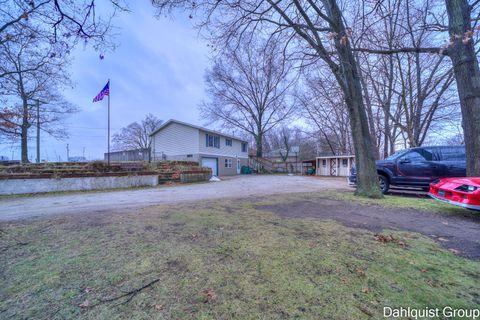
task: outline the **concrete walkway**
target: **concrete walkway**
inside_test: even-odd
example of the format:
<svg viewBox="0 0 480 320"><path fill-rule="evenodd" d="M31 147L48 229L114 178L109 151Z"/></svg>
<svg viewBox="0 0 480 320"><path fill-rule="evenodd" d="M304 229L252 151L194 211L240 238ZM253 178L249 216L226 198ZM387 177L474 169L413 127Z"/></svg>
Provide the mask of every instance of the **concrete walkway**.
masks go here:
<svg viewBox="0 0 480 320"><path fill-rule="evenodd" d="M242 198L254 196L302 192L319 192L334 189L348 189L346 178L313 177L309 176L261 175L242 176L228 177L220 182L212 182L186 185L168 186L146 189L127 190L103 192L73 193L58 195L41 195L28 197L8 198L0 199L0 221L4 221L62 214L74 214L91 213L96 211L121 210L145 207L152 205L225 198Z"/></svg>

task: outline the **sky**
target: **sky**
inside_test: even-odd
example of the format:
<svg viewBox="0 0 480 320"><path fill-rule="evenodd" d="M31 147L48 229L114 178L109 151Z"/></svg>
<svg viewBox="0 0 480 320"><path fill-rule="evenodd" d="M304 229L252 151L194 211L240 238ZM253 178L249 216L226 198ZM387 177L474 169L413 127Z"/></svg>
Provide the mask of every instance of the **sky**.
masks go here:
<svg viewBox="0 0 480 320"><path fill-rule="evenodd" d="M203 126L197 107L205 97L204 84L204 73L209 64L207 43L199 38L188 17L177 15L172 18L154 18L154 8L146 1L133 1L128 5L132 12L120 14L113 23L118 29L116 39L118 46L113 52L106 53L103 60L99 58L99 53L91 48L77 47L73 53L73 61L70 71L75 87L64 92L66 98L78 107L79 112L71 115L66 121L69 135L66 139L59 141L41 133L41 158L50 161L67 160L67 143L70 156L85 156L88 160L103 159L103 154L107 148L107 98L97 103L91 103L110 78L111 135L132 122L142 120L149 112L165 121L172 118ZM20 155L19 144L0 144L0 155L19 160ZM34 162L36 155L35 131L29 144L29 158Z"/></svg>

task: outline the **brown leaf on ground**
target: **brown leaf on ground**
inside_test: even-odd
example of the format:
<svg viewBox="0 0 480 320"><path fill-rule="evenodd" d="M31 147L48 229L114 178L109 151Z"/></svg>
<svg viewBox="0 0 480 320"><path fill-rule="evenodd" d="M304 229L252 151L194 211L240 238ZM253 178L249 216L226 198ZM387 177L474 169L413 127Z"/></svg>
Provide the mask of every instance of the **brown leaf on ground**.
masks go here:
<svg viewBox="0 0 480 320"><path fill-rule="evenodd" d="M82 308L86 308L90 307L90 303L89 300L86 300L80 304L79 307Z"/></svg>
<svg viewBox="0 0 480 320"><path fill-rule="evenodd" d="M372 290L368 287L364 287L362 290L363 293L370 293Z"/></svg>
<svg viewBox="0 0 480 320"><path fill-rule="evenodd" d="M341 280L343 283L348 283L349 279L346 277L342 277Z"/></svg>
<svg viewBox="0 0 480 320"><path fill-rule="evenodd" d="M217 296L215 292L211 289L207 289L203 291L206 296L206 300L205 298L204 303L207 303L212 300L215 300Z"/></svg>
<svg viewBox="0 0 480 320"><path fill-rule="evenodd" d="M377 241L385 243L393 242L394 240L393 236L392 235L376 234L374 236Z"/></svg>
<svg viewBox="0 0 480 320"><path fill-rule="evenodd" d="M406 243L405 242L395 238L392 235L376 234L375 233L374 238L378 241L384 243L395 243L404 248L406 247Z"/></svg>
<svg viewBox="0 0 480 320"><path fill-rule="evenodd" d="M361 276L365 276L366 275L365 270L361 267L357 267L355 271L356 271L357 275Z"/></svg>
<svg viewBox="0 0 480 320"><path fill-rule="evenodd" d="M159 304L155 304L153 305L154 309L158 311L163 310L164 306L165 305Z"/></svg>

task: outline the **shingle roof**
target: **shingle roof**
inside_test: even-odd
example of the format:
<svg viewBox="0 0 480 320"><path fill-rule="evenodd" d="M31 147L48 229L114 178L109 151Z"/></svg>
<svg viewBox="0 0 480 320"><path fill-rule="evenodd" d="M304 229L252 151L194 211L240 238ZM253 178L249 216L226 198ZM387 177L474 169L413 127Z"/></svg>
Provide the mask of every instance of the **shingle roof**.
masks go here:
<svg viewBox="0 0 480 320"><path fill-rule="evenodd" d="M225 134L221 132L209 129L199 126L173 119L170 119L164 123L152 132L150 135L151 136L155 134L160 131L167 126L172 123L175 123L194 128L210 133L216 134L219 135L226 137L244 142L249 142L241 138L231 135Z"/></svg>

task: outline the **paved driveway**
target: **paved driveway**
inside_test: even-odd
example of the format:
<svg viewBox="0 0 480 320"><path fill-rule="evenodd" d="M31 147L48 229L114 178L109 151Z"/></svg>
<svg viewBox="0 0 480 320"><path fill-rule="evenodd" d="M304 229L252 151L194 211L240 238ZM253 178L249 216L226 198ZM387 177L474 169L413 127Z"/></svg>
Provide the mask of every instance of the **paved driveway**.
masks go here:
<svg viewBox="0 0 480 320"><path fill-rule="evenodd" d="M0 199L0 221L12 220L58 214L67 214L90 213L96 211L131 209L143 207L151 205L224 198L241 198L262 195L302 192L319 192L329 189L347 189L346 179L322 177L274 175L252 175L250 176L237 176L228 178L220 182L214 182L143 189L103 192L75 193L60 195L43 195L37 196Z"/></svg>

